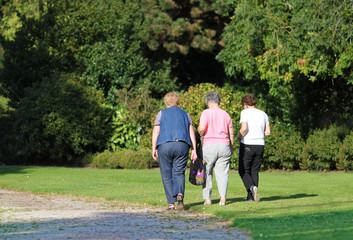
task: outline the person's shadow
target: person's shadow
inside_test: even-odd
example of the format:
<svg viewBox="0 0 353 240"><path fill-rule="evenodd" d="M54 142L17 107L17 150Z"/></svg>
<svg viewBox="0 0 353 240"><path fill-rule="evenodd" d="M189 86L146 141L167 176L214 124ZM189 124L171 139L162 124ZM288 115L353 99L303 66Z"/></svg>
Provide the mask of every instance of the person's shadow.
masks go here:
<svg viewBox="0 0 353 240"><path fill-rule="evenodd" d="M262 202L267 201L272 201L288 199L294 199L310 197L315 197L319 195L315 194L308 194L300 193L302 194L297 194L286 196L276 196L266 197L262 197L260 201ZM242 197L244 198L227 198L227 204L230 204L240 202L247 202L246 197ZM185 207L185 209L189 209L190 207L199 205L203 205L204 202L196 202L194 203L186 204ZM212 205L217 205L219 202L218 198L217 200L212 200Z"/></svg>
<svg viewBox="0 0 353 240"><path fill-rule="evenodd" d="M261 201L271 201L287 199L294 199L310 197L315 197L319 195L315 194L305 194L301 193L303 194L297 194L286 196L277 196L265 197L261 198Z"/></svg>

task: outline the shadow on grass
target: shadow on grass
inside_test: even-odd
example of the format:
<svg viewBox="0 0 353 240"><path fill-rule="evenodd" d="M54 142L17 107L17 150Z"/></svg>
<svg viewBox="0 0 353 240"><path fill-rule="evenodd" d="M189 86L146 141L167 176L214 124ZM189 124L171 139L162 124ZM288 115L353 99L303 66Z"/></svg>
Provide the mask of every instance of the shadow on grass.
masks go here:
<svg viewBox="0 0 353 240"><path fill-rule="evenodd" d="M319 195L316 194L293 194L295 195L285 196L277 196L265 197L261 198L261 201L272 201L279 200L290 199L294 199L310 197L315 197Z"/></svg>
<svg viewBox="0 0 353 240"><path fill-rule="evenodd" d="M301 198L314 197L319 196L316 194L293 194L295 195L283 196L277 196L265 197L261 198L261 202L270 201L282 200L289 199L296 199ZM247 202L246 197L242 197L244 198L228 198L227 200L227 204L230 204L240 202ZM185 207L186 210L194 206L201 205L203 205L204 202L196 202L194 203L186 204ZM212 200L212 205L216 204L217 205L219 204L219 200Z"/></svg>
<svg viewBox="0 0 353 240"><path fill-rule="evenodd" d="M10 166L0 166L0 175L13 174L19 174L19 173L23 174L28 173L28 171L27 167Z"/></svg>

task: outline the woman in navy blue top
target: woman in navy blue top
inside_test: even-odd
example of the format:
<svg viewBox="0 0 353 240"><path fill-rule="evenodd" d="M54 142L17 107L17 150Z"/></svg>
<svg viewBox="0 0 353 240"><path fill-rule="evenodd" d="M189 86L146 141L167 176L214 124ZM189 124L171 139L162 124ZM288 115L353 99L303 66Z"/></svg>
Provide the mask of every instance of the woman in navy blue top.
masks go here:
<svg viewBox="0 0 353 240"><path fill-rule="evenodd" d="M152 140L152 156L156 162L158 156L159 165L165 192L167 200L169 205L167 209L171 210L175 209L175 202L178 202L177 210L183 210L184 206L183 202L185 189L185 171L186 169L190 146L192 150L191 155L192 162L197 159L196 148L196 140L190 115L185 111L177 107L179 100L178 95L174 92L169 92L164 98L167 108L160 111L157 115L154 125Z"/></svg>

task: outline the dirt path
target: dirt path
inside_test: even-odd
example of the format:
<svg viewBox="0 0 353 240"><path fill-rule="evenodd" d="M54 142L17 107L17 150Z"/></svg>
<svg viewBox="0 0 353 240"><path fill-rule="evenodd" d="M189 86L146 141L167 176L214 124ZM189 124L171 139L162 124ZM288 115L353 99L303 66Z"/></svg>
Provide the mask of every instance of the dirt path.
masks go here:
<svg viewBox="0 0 353 240"><path fill-rule="evenodd" d="M43 195L13 191L0 189L0 239L225 239L251 239L243 232L236 229L227 227L228 223L218 221L211 216L202 214L187 212L168 211L159 209L147 208L139 205L125 204L109 201L95 200L83 198L78 198L70 196L54 195L49 194Z"/></svg>

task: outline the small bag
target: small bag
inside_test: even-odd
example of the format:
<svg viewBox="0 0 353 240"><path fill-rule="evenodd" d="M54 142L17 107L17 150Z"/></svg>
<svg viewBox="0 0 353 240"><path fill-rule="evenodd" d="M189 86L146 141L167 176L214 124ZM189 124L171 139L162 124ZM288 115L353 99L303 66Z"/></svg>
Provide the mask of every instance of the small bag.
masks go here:
<svg viewBox="0 0 353 240"><path fill-rule="evenodd" d="M198 158L193 164L191 161L190 167L189 182L194 185L203 185L203 184L205 181L205 161Z"/></svg>
<svg viewBox="0 0 353 240"><path fill-rule="evenodd" d="M203 185L205 181L205 161L203 160L202 149L202 143L203 137L200 137L200 136L196 130L195 134L196 138L196 148L198 157L195 161L194 164L191 160L190 167L189 182L194 185Z"/></svg>

